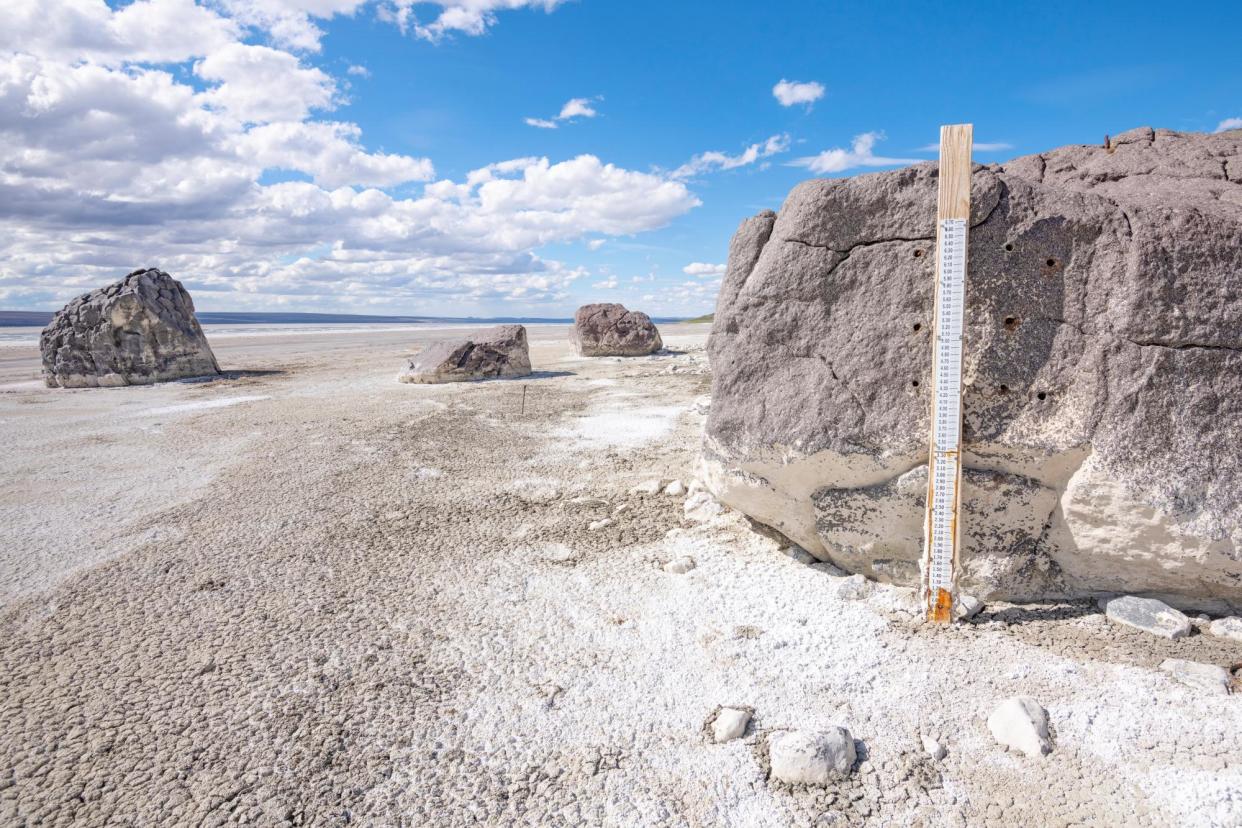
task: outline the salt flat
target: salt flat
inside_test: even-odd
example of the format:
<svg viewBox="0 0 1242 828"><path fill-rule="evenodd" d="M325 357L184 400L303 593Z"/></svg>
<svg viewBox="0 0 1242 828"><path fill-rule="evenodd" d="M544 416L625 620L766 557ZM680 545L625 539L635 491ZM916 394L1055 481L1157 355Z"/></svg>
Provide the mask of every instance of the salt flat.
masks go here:
<svg viewBox="0 0 1242 828"><path fill-rule="evenodd" d="M974 622L936 630L918 622L909 592L879 585L852 601L826 567L801 563L734 514L688 520L681 497L628 493L650 478L693 480L703 419L691 402L708 390L701 326L664 326L669 355L630 359L575 359L561 327L531 327L532 379L435 386L398 384L403 357L437 331L409 330L222 338L212 344L227 376L212 382L73 391L38 388L34 349L11 346L0 352L0 721L0 823L256 824L1011 825L1023 815L1044 825L1236 825L1242 822L1242 695L1211 696L1177 683L1157 666L1170 656L1226 664L1242 661L1242 644L1201 634L1170 642L1107 623L1092 604L988 608ZM767 779L766 739L775 729L847 726L859 742L860 763L850 779L826 788L792 788ZM1056 750L1041 760L1004 752L983 722L1000 700L1030 694L1049 710ZM753 707L755 719L741 740L713 745L704 728L719 705ZM663 563L687 555L697 563L688 573L664 572ZM924 734L949 748L940 762L922 752Z"/></svg>

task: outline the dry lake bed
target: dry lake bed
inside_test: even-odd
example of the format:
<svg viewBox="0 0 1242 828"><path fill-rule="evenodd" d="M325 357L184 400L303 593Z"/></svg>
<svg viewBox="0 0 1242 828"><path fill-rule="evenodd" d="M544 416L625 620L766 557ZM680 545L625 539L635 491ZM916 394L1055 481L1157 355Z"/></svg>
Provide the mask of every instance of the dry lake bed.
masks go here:
<svg viewBox="0 0 1242 828"><path fill-rule="evenodd" d="M0 823L7 825L201 824L318 825L1237 825L1242 824L1242 694L1210 695L1157 669L1166 657L1230 664L1242 661L1242 643L1200 634L1172 642L1109 623L1091 603L987 608L972 621L941 630L920 624L911 591L849 579L797 555L700 495L631 492L652 479L693 485L710 382L703 325L663 326L667 354L632 359L573 357L564 326L531 326L532 378L427 387L396 382L406 357L443 330L408 328L207 333L226 375L218 380L115 389L51 390L39 383L37 347L0 345ZM859 756L849 778L820 789L769 781L767 741L777 730L848 726ZM1029 695L1048 709L1055 749L1042 759L1005 751L990 735L984 719L1004 698ZM743 737L717 745L709 725L721 705L754 711ZM924 736L948 749L940 760L923 750Z"/></svg>

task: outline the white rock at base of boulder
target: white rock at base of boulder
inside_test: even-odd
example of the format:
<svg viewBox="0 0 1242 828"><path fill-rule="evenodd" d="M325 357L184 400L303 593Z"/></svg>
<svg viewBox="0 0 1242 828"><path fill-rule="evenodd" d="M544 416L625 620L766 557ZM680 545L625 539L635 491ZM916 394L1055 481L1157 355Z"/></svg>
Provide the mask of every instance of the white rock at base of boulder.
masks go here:
<svg viewBox="0 0 1242 828"><path fill-rule="evenodd" d="M801 547L795 544L781 550L783 554L801 564L810 565L817 563L818 559Z"/></svg>
<svg viewBox="0 0 1242 828"><path fill-rule="evenodd" d="M789 784L826 785L849 774L856 757L852 735L845 727L832 727L823 731L786 731L773 734L769 739L769 758L772 777Z"/></svg>
<svg viewBox="0 0 1242 828"><path fill-rule="evenodd" d="M663 491L664 495L677 496L681 496L685 495L687 491L685 485L679 480L674 480L666 486Z"/></svg>
<svg viewBox="0 0 1242 828"><path fill-rule="evenodd" d="M947 750L938 740L924 735L921 739L923 749L933 760L939 761L947 755Z"/></svg>
<svg viewBox="0 0 1242 828"><path fill-rule="evenodd" d="M864 576L860 574L853 574L841 580L836 589L836 597L846 600L858 600L865 599L871 593L872 587L871 582Z"/></svg>
<svg viewBox="0 0 1242 828"><path fill-rule="evenodd" d="M613 524L613 520L610 518L604 518L590 523L588 526L588 531L597 531Z"/></svg>
<svg viewBox="0 0 1242 828"><path fill-rule="evenodd" d="M712 725L713 740L717 743L723 743L740 737L744 734L752 715L750 711L744 709L728 707L723 707L719 711Z"/></svg>
<svg viewBox="0 0 1242 828"><path fill-rule="evenodd" d="M688 497L684 504L683 510L686 517L693 520L703 522L723 513L723 508L712 495L705 491L700 491Z"/></svg>
<svg viewBox="0 0 1242 828"><path fill-rule="evenodd" d="M1038 757L1053 750L1049 733L1047 712L1035 699L1023 696L1008 699L999 705L987 719L988 728L998 743L1010 749L1019 751L1030 757Z"/></svg>
<svg viewBox="0 0 1242 828"><path fill-rule="evenodd" d="M1171 674L1177 681L1192 688L1214 695L1228 695L1231 681L1229 673L1220 666L1179 659L1166 659L1160 664L1160 669Z"/></svg>
<svg viewBox="0 0 1242 828"><path fill-rule="evenodd" d="M682 556L671 560L664 564L663 569L666 572L676 574L684 574L694 569L697 565L694 559L688 556Z"/></svg>
<svg viewBox="0 0 1242 828"><path fill-rule="evenodd" d="M982 611L984 604L978 599L973 596L966 594L959 594L954 603L954 617L958 620L964 620L972 618L977 615Z"/></svg>
<svg viewBox="0 0 1242 828"><path fill-rule="evenodd" d="M1165 638L1174 639L1184 637L1190 633L1192 626L1189 618L1181 612L1156 599L1133 596L1121 596L1100 602L1106 616L1109 620Z"/></svg>
<svg viewBox="0 0 1242 828"><path fill-rule="evenodd" d="M1211 635L1231 639L1237 641L1242 641L1242 618L1234 616L1213 620L1209 625L1208 630Z"/></svg>

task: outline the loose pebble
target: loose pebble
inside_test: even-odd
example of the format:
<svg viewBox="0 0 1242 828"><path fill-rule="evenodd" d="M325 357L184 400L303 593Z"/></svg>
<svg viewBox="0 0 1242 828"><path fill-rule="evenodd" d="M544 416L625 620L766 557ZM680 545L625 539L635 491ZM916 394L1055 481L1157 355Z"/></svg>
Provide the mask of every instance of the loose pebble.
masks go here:
<svg viewBox="0 0 1242 828"><path fill-rule="evenodd" d="M721 708L712 724L713 739L718 744L742 737L751 719L751 712L745 709L726 707Z"/></svg>
<svg viewBox="0 0 1242 828"><path fill-rule="evenodd" d="M1183 638L1191 632L1191 620L1179 611L1156 599L1133 596L1123 596L1100 602L1107 618L1114 622L1169 639Z"/></svg>
<svg viewBox="0 0 1242 828"><path fill-rule="evenodd" d="M786 783L824 786L849 774L856 759L853 737L845 727L832 727L822 731L815 732L794 730L775 733L769 737L769 757L772 777Z"/></svg>
<svg viewBox="0 0 1242 828"><path fill-rule="evenodd" d="M1010 749L1019 751L1030 757L1038 757L1053 751L1049 733L1047 712L1035 699L1023 696L1008 699L999 705L987 719L988 728L998 743Z"/></svg>
<svg viewBox="0 0 1242 828"><path fill-rule="evenodd" d="M682 556L669 561L664 564L663 568L665 572L676 574L684 574L694 569L697 565L694 559L688 556Z"/></svg>

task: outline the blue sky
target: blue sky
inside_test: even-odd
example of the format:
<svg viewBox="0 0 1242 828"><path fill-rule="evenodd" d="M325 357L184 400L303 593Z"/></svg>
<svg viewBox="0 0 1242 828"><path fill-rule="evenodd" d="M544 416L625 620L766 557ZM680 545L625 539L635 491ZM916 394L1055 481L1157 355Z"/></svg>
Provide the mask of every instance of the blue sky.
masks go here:
<svg viewBox="0 0 1242 828"><path fill-rule="evenodd" d="M980 13L974 4L690 3L593 0L446 0L436 3L352 0L153 0L105 5L101 0L20 1L0 12L0 131L4 131L5 243L0 243L0 308L49 308L140 265L162 266L189 285L200 309L563 316L585 301L614 300L663 316L709 312L731 234L742 217L779 205L791 186L810 176L870 173L914 159L930 159L940 123L974 122L978 162L999 161L1069 143L1092 143L1138 125L1210 132L1242 116L1242 50L1237 47L1238 4L1012 3Z"/></svg>

